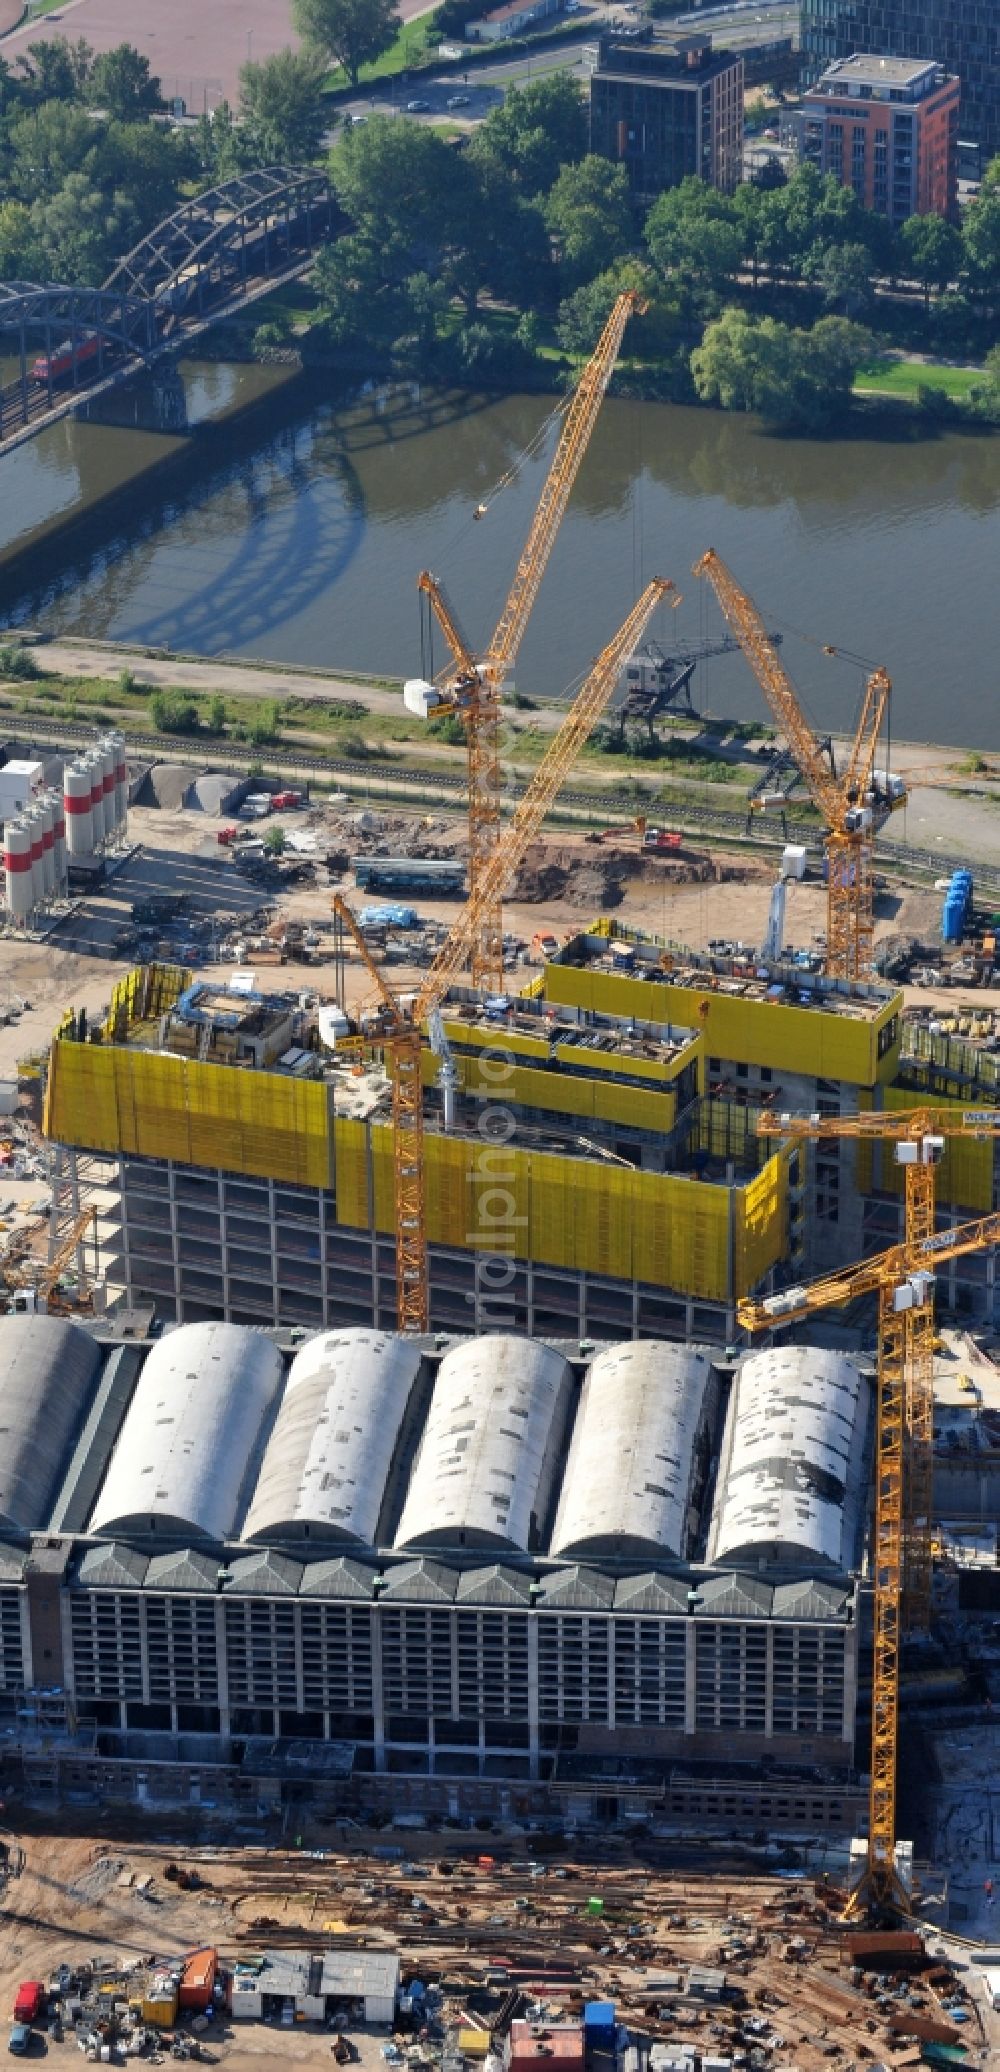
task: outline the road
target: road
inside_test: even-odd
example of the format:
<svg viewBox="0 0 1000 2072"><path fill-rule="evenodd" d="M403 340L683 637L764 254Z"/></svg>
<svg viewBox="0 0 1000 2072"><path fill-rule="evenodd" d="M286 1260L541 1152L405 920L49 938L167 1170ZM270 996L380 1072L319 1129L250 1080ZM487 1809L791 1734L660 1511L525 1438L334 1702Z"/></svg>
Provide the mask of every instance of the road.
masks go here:
<svg viewBox="0 0 1000 2072"><path fill-rule="evenodd" d="M445 119L476 125L502 100L505 89L559 70L583 74L583 51L600 32L639 24L639 10L627 0L620 4L608 3L577 8L581 35L552 45L541 41L536 50L506 57L500 47L495 61L466 72L450 69L436 77L400 75L371 85L341 107L344 114L363 118L372 113L410 114L430 122ZM760 40L765 26L768 37L778 38L798 30L798 7L779 0L754 12L713 10L703 29L720 45L738 49ZM401 10L405 20L427 11L422 0L414 0L409 15L405 0ZM456 110L447 105L456 94L468 95L468 102ZM694 16L682 18L685 33L697 25ZM426 102L426 107L409 107L412 101Z"/></svg>

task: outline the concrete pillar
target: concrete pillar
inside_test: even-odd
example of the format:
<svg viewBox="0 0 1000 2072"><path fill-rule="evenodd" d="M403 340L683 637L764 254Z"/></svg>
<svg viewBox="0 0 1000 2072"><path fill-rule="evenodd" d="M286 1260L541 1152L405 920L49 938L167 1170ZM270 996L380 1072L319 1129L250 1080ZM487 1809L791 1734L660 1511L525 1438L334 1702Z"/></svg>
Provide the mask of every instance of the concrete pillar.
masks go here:
<svg viewBox="0 0 1000 2072"><path fill-rule="evenodd" d="M539 1775L540 1730L539 1705L538 1616L533 1613L528 1615L527 1628L527 1674L530 1742L529 1755L531 1778L537 1780Z"/></svg>
<svg viewBox="0 0 1000 2072"><path fill-rule="evenodd" d="M386 1769L384 1696L381 1655L381 1628L380 1607L376 1602L371 1609L372 1633L371 1657L372 1661L372 1704L374 1731L374 1759L376 1772L384 1774Z"/></svg>
<svg viewBox="0 0 1000 2072"><path fill-rule="evenodd" d="M697 1624L695 1618L688 1618L685 1630L685 1709L684 1730L685 1736L694 1736L696 1732L696 1673L697 1663L696 1646Z"/></svg>

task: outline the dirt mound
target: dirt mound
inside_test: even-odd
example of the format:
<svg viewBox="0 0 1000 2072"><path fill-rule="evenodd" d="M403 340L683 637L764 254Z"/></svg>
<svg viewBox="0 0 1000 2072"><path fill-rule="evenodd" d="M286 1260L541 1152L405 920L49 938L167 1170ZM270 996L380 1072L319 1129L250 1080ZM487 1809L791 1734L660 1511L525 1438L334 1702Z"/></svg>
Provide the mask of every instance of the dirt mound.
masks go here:
<svg viewBox="0 0 1000 2072"><path fill-rule="evenodd" d="M540 842L532 845L526 853L515 881L513 899L525 903L562 901L585 909L618 906L624 898L624 883L641 869L641 861L635 854L612 850L582 853L578 849Z"/></svg>

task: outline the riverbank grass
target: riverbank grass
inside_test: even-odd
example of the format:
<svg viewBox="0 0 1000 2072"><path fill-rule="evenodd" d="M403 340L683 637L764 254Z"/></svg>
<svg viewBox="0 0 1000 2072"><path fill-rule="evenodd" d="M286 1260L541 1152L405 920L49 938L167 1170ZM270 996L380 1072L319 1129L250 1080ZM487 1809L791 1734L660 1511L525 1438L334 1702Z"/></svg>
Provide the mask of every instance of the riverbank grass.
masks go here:
<svg viewBox="0 0 1000 2072"><path fill-rule="evenodd" d="M974 367L952 366L936 362L916 361L884 357L873 360L858 370L854 385L855 394L886 394L917 402L919 390L930 388L940 391L956 402L968 402L974 388L983 381L982 370Z"/></svg>

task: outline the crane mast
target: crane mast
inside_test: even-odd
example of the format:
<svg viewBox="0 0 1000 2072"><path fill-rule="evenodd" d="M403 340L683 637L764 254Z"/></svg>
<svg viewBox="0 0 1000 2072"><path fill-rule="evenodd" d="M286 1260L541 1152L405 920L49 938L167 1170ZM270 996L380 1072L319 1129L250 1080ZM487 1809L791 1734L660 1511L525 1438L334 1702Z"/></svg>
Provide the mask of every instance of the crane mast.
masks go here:
<svg viewBox="0 0 1000 2072"><path fill-rule="evenodd" d="M436 577L426 570L418 576L418 589L426 595L450 648L452 660L436 681L437 703L455 706L466 725L470 896L480 914L471 958L473 982L494 994L503 988L502 907L500 901L481 902L479 895L500 827L500 705L503 682L513 665L612 372L630 315L646 308L639 295L628 291L617 298L594 351L577 384L505 605L488 646L479 659L472 655ZM434 710L434 701L425 701L423 711Z"/></svg>
<svg viewBox="0 0 1000 2072"><path fill-rule="evenodd" d="M873 1558L873 1601L874 1605L871 1766L867 1871L847 1902L849 1919L866 1910L893 1914L909 1908L896 1868L896 1803L899 1719L899 1680L904 1544L904 1434L909 1320L922 1314L933 1334L933 1296L935 1267L947 1260L1000 1241L1000 1213L902 1244L806 1286L764 1299L742 1299L737 1306L738 1323L750 1333L801 1322L823 1310L875 1293L878 1299L878 1342L876 1388L875 1519Z"/></svg>
<svg viewBox="0 0 1000 2072"><path fill-rule="evenodd" d="M986 1142L1000 1135L1000 1110L950 1108L926 1104L892 1112L873 1110L852 1116L834 1117L761 1114L757 1122L757 1135L810 1141L831 1138L892 1142L903 1174L904 1240L910 1247L933 1240L936 1218L936 1170L949 1139L962 1137ZM904 1354L906 1447L904 1466L905 1612L909 1628L926 1629L930 1619L933 1462L933 1315L921 1305L906 1313Z"/></svg>
<svg viewBox="0 0 1000 2072"><path fill-rule="evenodd" d="M867 681L861 712L843 776L837 777L825 762L816 736L802 712L799 698L751 599L741 590L723 560L711 549L695 564L695 574L710 579L724 615L739 642L792 753L826 829L827 887L827 971L834 977L865 980L872 976L874 940L873 843L877 822L892 805L904 803L904 787L893 794L893 782L886 772L886 798L881 798L875 778L875 756L892 686L884 669L875 670Z"/></svg>
<svg viewBox="0 0 1000 2072"><path fill-rule="evenodd" d="M623 663L645 631L656 608L674 586L662 578L650 582L617 633L601 653L543 757L508 826L486 857L478 888L472 891L432 964L411 1007L405 1010L374 960L351 910L338 895L333 909L350 932L374 985L374 995L361 1008L360 1021L370 1023L372 1044L385 1050L391 1076L398 1327L407 1334L427 1331L429 1321L421 1024L437 1012L451 983L469 963L481 938L484 913L494 911L586 738L612 697Z"/></svg>

